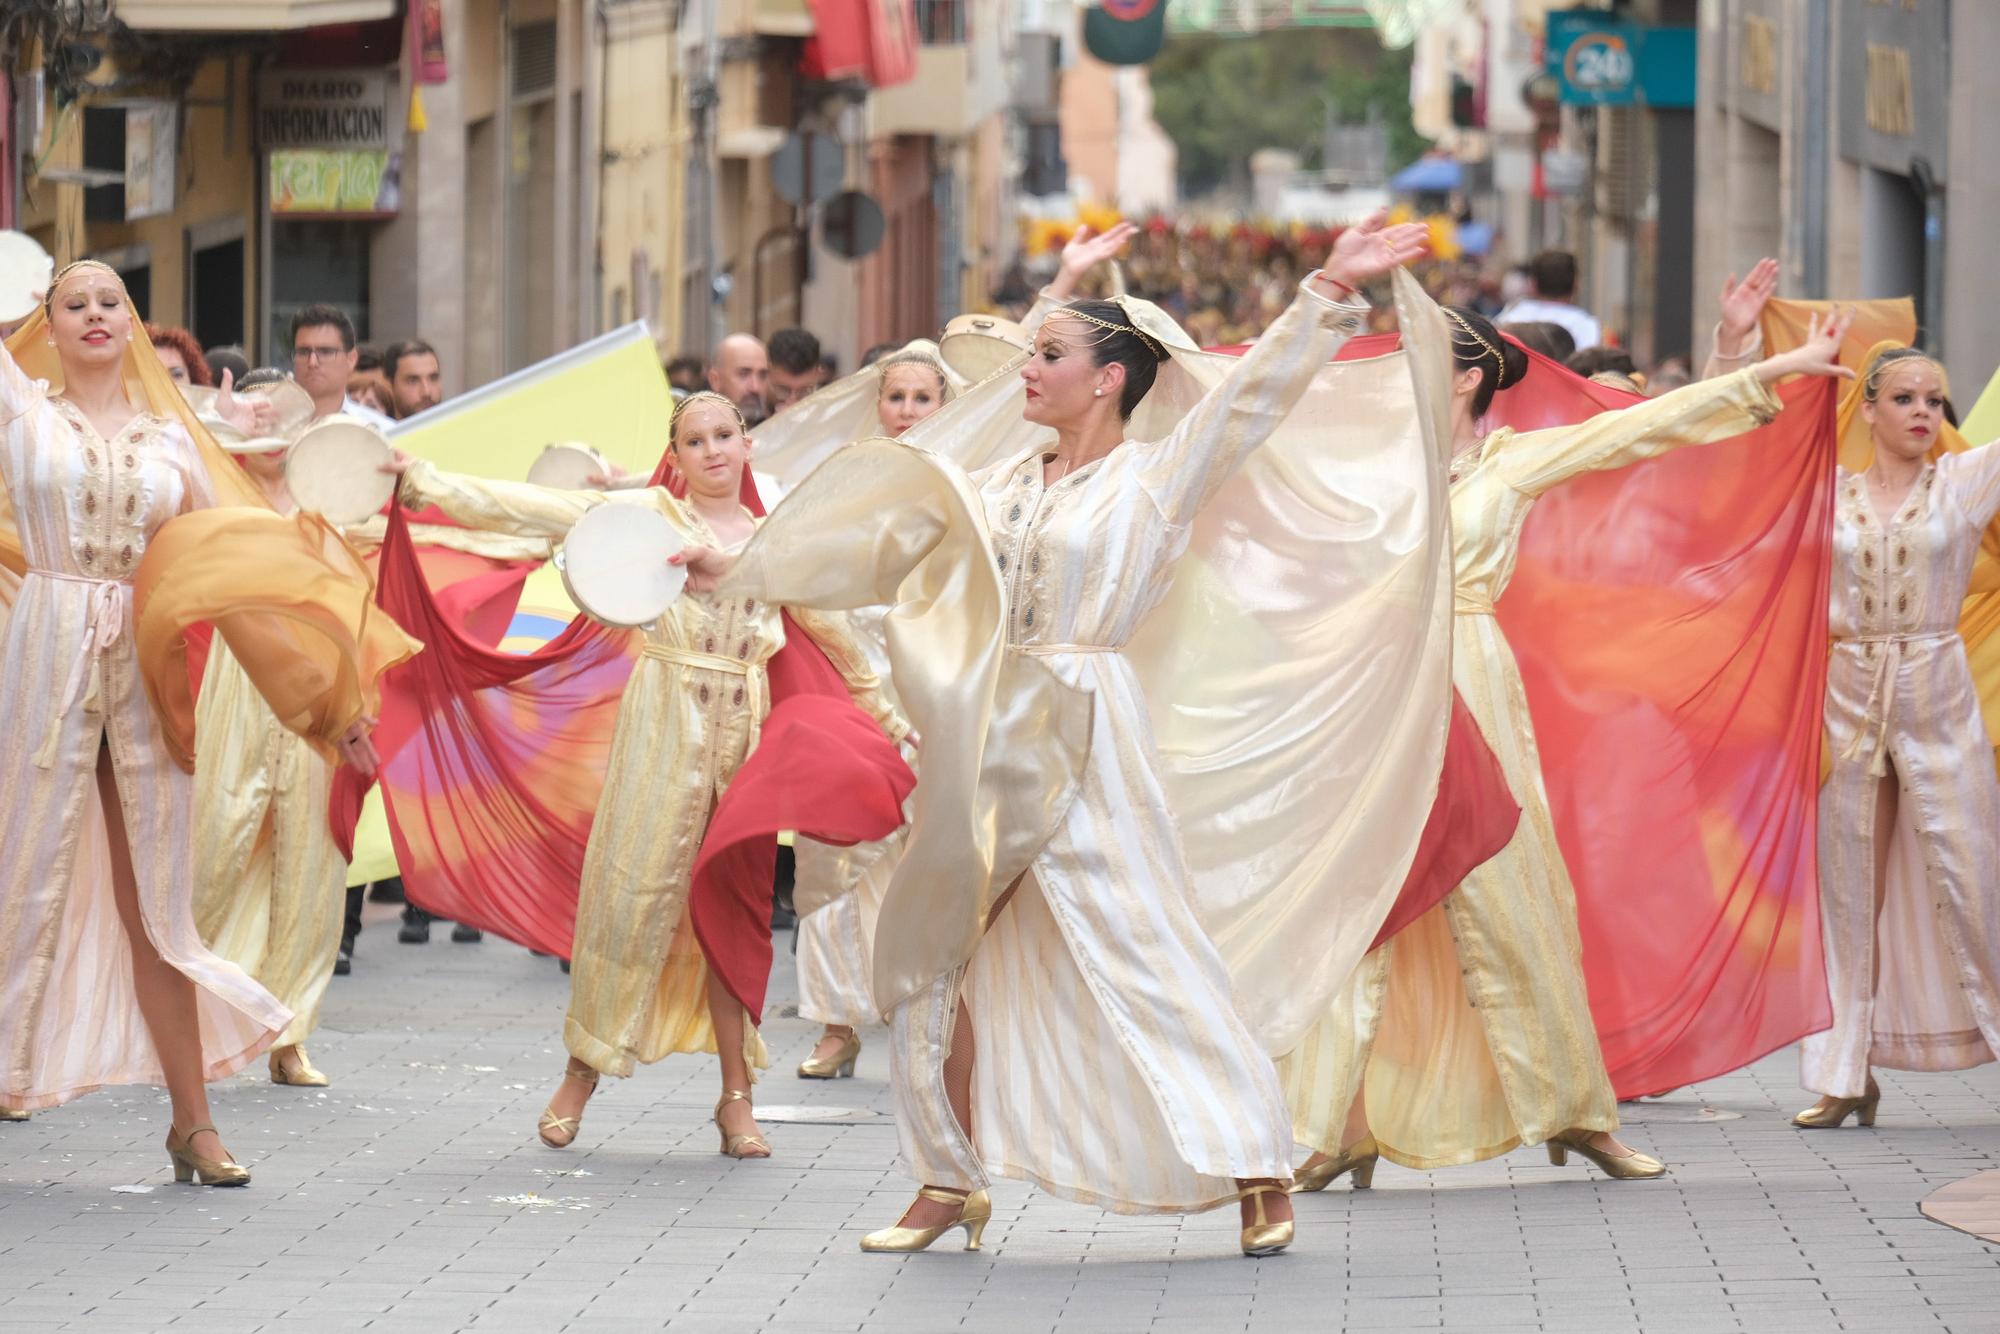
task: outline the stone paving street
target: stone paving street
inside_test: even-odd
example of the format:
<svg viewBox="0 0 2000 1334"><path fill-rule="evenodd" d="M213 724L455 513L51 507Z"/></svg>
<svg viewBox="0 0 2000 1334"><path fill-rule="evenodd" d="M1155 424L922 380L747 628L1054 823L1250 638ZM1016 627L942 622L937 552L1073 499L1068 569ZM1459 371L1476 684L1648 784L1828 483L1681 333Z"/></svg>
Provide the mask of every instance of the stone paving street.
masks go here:
<svg viewBox="0 0 2000 1334"><path fill-rule="evenodd" d="M271 1087L259 1066L215 1090L217 1114L232 1149L257 1175L246 1191L174 1187L164 1152L165 1095L117 1089L0 1129L0 1331L274 1330L473 1331L999 1331L1005 1334L1263 1330L1868 1331L2000 1331L2000 1253L1921 1216L1917 1202L1935 1188L2000 1163L2000 1070L1917 1077L1886 1073L1878 1127L1801 1134L1784 1119L1804 1102L1789 1051L1745 1072L1634 1110L1627 1138L1671 1163L1664 1181L1618 1184L1534 1152L1432 1175L1382 1167L1374 1191L1301 1198L1301 1239L1288 1255L1252 1262L1236 1254L1234 1210L1187 1218L1120 1219L1002 1183L984 1254L944 1250L908 1259L860 1254L858 1236L895 1220L911 1189L895 1170L882 1041L872 1034L856 1080L805 1084L791 1075L812 1034L788 1009L791 975L782 953L766 1030L776 1062L757 1092L776 1158L735 1165L715 1153L712 1064L680 1057L599 1093L575 1150L550 1152L531 1133L562 1062L557 1036L567 981L553 963L504 944L399 946L387 910L373 907L352 977L336 980L312 1055L335 1083L324 1091Z"/></svg>

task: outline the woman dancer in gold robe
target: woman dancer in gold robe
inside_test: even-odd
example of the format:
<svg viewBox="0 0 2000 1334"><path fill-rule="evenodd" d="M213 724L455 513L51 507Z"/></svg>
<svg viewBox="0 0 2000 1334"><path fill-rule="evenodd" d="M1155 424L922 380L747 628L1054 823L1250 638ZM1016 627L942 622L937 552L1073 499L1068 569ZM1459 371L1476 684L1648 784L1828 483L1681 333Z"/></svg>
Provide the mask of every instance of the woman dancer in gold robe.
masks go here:
<svg viewBox="0 0 2000 1334"><path fill-rule="evenodd" d="M1819 804L1821 922L1834 1025L1803 1041L1802 1083L1821 1098L1792 1122L1802 1128L1835 1128L1852 1115L1872 1126L1880 1096L1872 1067L1933 1071L1965 1069L1994 1060L2000 1051L2000 783L1960 627L1961 608L1984 533L2000 508L2000 447L1937 453L1947 431L1945 379L1936 361L1912 348L1878 347L1841 414L1849 442L1865 431L1871 457L1860 471L1842 470L1836 501L1830 627L1833 638L1825 706L1829 774Z"/></svg>
<svg viewBox="0 0 2000 1334"><path fill-rule="evenodd" d="M1476 312L1448 307L1453 353L1451 508L1456 583L1453 681L1502 764L1523 814L1513 840L1434 908L1366 958L1343 1008L1284 1067L1298 1137L1316 1150L1298 1172L1298 1190L1321 1190L1344 1174L1366 1189L1379 1156L1420 1170L1472 1162L1545 1141L1556 1166L1574 1152L1619 1180L1658 1177L1665 1166L1615 1139L1618 1115L1586 996L1573 890L1558 846L1518 667L1493 612L1513 572L1522 526L1536 497L1571 478L1737 435L1771 419L1781 406L1768 387L1787 374L1836 374L1841 322L1832 323L1800 349L1573 426L1519 434L1507 427L1482 436L1476 427L1496 392L1527 373L1527 357Z"/></svg>
<svg viewBox="0 0 2000 1334"><path fill-rule="evenodd" d="M149 345L134 345L138 321L116 271L88 260L59 273L40 311L0 352L0 462L9 504L0 541L8 615L0 655L0 731L12 749L0 776L0 1086L0 1106L19 1111L52 1106L108 1084L165 1083L173 1106L166 1147L180 1181L242 1186L250 1178L218 1138L203 1083L232 1074L274 1042L291 1016L265 989L202 945L193 918L191 719L185 661L173 652L180 625L227 611L223 631L278 715L351 761L372 767L366 714L377 673L417 647L371 607L366 571L323 525L275 516L200 425ZM255 414L223 385L216 411L255 434Z"/></svg>
<svg viewBox="0 0 2000 1334"><path fill-rule="evenodd" d="M765 664L785 643L779 608L750 599L721 599L696 593L684 596L645 632L647 642L620 704L602 804L592 823L582 874L572 957L572 994L563 1034L571 1059L537 1129L544 1144L560 1149L575 1141L584 1108L602 1073L623 1076L676 1052L716 1052L723 1090L715 1112L722 1153L739 1159L771 1156L751 1111L752 1070L769 1064L764 1045L742 1004L711 974L686 913L691 873L713 806L756 743L768 700ZM587 511L604 502L645 504L668 517L691 544L731 550L749 539L757 522L738 500L752 444L734 405L707 391L684 399L673 416L671 463L688 484L685 500L663 487L573 492L462 476L399 455L404 503L416 508L434 504L455 521L481 530L560 540ZM873 673L834 620L808 612L793 614L846 678L858 702L898 741L907 729L882 702Z"/></svg>

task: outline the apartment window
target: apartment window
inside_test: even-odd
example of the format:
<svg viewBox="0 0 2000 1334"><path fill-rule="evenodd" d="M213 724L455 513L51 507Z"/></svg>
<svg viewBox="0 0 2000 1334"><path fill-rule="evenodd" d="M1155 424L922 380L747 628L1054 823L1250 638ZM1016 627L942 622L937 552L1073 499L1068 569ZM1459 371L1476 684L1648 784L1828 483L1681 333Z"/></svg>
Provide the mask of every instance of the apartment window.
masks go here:
<svg viewBox="0 0 2000 1334"><path fill-rule="evenodd" d="M965 43L968 39L970 0L915 0L915 15L920 42L924 45L953 45Z"/></svg>

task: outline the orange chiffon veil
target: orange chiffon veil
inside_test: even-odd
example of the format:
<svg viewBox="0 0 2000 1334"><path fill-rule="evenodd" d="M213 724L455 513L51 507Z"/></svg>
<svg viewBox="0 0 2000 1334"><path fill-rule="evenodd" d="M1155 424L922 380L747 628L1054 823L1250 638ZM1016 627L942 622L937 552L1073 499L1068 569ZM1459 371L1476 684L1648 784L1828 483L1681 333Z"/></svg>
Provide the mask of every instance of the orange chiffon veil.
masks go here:
<svg viewBox="0 0 2000 1334"><path fill-rule="evenodd" d="M194 751L194 697L184 632L196 624L213 623L280 721L331 757L333 741L377 706L379 674L421 648L373 603L373 581L360 556L317 515L281 516L201 422L144 337L138 311L131 311L137 337L126 347L122 365L125 390L132 404L185 429L203 474L209 507L177 516L155 533L134 577L134 626L142 676L176 762L191 770ZM59 355L47 337L48 313L44 306L7 340L8 351L28 379L45 381L51 394L60 393L65 380ZM0 567L17 579L27 568L19 528L10 499L0 487Z"/></svg>

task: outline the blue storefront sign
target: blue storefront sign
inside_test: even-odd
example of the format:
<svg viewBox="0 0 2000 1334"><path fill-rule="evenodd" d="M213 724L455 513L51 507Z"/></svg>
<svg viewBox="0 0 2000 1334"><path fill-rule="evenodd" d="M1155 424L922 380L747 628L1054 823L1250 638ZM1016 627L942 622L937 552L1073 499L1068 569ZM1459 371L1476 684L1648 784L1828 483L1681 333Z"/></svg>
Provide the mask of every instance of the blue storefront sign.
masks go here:
<svg viewBox="0 0 2000 1334"><path fill-rule="evenodd" d="M1620 20L1600 10L1555 11L1547 15L1545 67L1559 82L1559 100L1565 104L1602 106L1641 104L1662 107L1693 106L1695 90L1696 43L1694 29L1653 27Z"/></svg>

